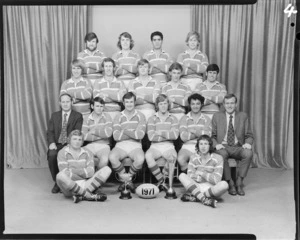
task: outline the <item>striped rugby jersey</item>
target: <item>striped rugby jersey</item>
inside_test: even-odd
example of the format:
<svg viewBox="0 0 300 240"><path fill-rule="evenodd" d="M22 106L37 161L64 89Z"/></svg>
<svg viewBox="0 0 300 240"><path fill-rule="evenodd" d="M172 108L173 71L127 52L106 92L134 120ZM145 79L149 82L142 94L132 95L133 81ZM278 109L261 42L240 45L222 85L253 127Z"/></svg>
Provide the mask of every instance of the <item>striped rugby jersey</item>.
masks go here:
<svg viewBox="0 0 300 240"><path fill-rule="evenodd" d="M109 96L102 97L105 103L104 108L104 112L110 112L119 111L121 110L121 106L120 104L124 95L127 91L125 86L123 82L114 77L112 81L106 81L104 77L100 79L95 81L94 85L93 94L94 98L97 97L102 96L100 95L105 94Z"/></svg>
<svg viewBox="0 0 300 240"><path fill-rule="evenodd" d="M155 111L155 102L156 98L160 93L160 89L161 89L159 81L149 76L148 81L141 81L138 77L130 81L128 86L128 90L130 93L130 91L134 93L137 97L138 98L142 98L142 102L138 101L136 103L136 109L154 109Z"/></svg>
<svg viewBox="0 0 300 240"><path fill-rule="evenodd" d="M221 181L222 176L223 172L223 157L215 153L210 154L210 158L207 161L203 160L199 154L195 153L190 158L188 165L187 175L194 180L199 183L209 182L210 183L214 185ZM196 172L201 172L201 177L199 173Z"/></svg>
<svg viewBox="0 0 300 240"><path fill-rule="evenodd" d="M183 116L180 121L179 132L180 130L180 137L184 144L189 144L196 145L198 137L202 136L200 135L206 134L211 137L212 128L211 119L202 113L196 122L195 122L191 115L191 111L189 113ZM189 131L193 129L197 130L196 131L196 135Z"/></svg>
<svg viewBox="0 0 300 240"><path fill-rule="evenodd" d="M166 95L167 95L168 98L173 97L175 98L175 102L170 102L170 108L169 112L172 113L185 113L185 106L187 106L188 105L187 100L191 93L191 90L189 86L180 82L175 88L172 84L172 82L168 82L162 89L162 93Z"/></svg>
<svg viewBox="0 0 300 240"><path fill-rule="evenodd" d="M132 51L131 51L126 55L124 55L122 51L120 51L112 55L113 60L116 62L117 67L115 72L115 76L119 78L117 79L124 80L129 80L134 79L138 71L137 70L137 63L140 59L140 58L139 54Z"/></svg>
<svg viewBox="0 0 300 240"><path fill-rule="evenodd" d="M69 147L70 146L66 146L58 152L58 157L57 157L59 172L64 171L73 181L87 179L92 177L94 173L94 165L93 154L86 149L82 148L81 149L78 160L72 154Z"/></svg>
<svg viewBox="0 0 300 240"><path fill-rule="evenodd" d="M96 79L102 77L102 72L103 70L101 65L103 60L105 57L104 53L100 52L98 49L93 52L93 53L86 49L85 50L79 53L78 54L77 58L81 60L85 63L86 67L86 72L85 76L89 79Z"/></svg>
<svg viewBox="0 0 300 240"><path fill-rule="evenodd" d="M183 65L183 78L200 78L202 79L208 65L208 58L206 54L201 52L200 50L196 50L198 51L192 56L186 51L182 53L180 53L176 61Z"/></svg>
<svg viewBox="0 0 300 240"><path fill-rule="evenodd" d="M83 114L85 113L89 113L90 111L90 107L89 102L92 96L92 86L90 80L89 80L85 78L81 77L79 81L77 83L71 78L63 82L60 91L60 95L64 93L68 93L73 99L73 109Z"/></svg>
<svg viewBox="0 0 300 240"><path fill-rule="evenodd" d="M134 112L133 116L129 119L125 113L125 110L121 111L123 112L118 113L114 119L113 126L113 136L115 140L117 142L126 140L136 142L141 142L145 134L146 128L146 120L144 114L138 111L139 110L134 110ZM128 130L132 133L131 134L129 133L130 136L124 133L124 130Z"/></svg>
<svg viewBox="0 0 300 240"><path fill-rule="evenodd" d="M154 115L149 118L147 125L147 131L148 137L151 142L171 142L171 143L178 138L179 134L179 127L177 118L170 113L168 111L168 117L167 117L164 122L159 116L157 111ZM156 131L160 131L162 132L162 136L156 134Z"/></svg>
<svg viewBox="0 0 300 240"><path fill-rule="evenodd" d="M101 143L105 144L109 144L109 139L112 135L112 120L109 114L103 112L100 117L97 121L94 118L94 113L92 113L85 118L82 127L82 132L84 135L84 139L85 141ZM95 131L92 135L90 132L91 130L95 130Z"/></svg>
<svg viewBox="0 0 300 240"><path fill-rule="evenodd" d="M194 91L202 95L205 99L204 104L201 110L202 112L211 113L218 112L220 104L222 103L227 92L225 85L224 85L217 81L210 87L209 86L207 79L205 82L199 83L196 87Z"/></svg>
<svg viewBox="0 0 300 240"><path fill-rule="evenodd" d="M150 71L150 75L154 78L160 81L161 84L165 84L168 80L167 75L169 68L172 63L172 59L171 59L170 55L163 50L158 54L153 50L149 50L151 51L146 52L143 56L144 59L148 60L151 66Z"/></svg>

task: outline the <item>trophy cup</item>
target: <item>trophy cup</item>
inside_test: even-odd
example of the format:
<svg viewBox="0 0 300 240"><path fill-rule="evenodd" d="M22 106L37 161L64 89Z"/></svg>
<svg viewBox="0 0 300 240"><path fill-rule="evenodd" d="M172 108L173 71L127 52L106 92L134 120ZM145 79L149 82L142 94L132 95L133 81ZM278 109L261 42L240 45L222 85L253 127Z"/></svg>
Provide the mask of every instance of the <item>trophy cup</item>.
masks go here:
<svg viewBox="0 0 300 240"><path fill-rule="evenodd" d="M175 165L176 158L174 157L173 156L169 162L168 160L169 168L169 189L167 190L165 198L168 199L175 199L177 198L176 193L173 188L172 185L173 187L173 181Z"/></svg>
<svg viewBox="0 0 300 240"><path fill-rule="evenodd" d="M120 176L120 179L118 179L119 181L124 182L125 187L124 190L121 191L121 194L119 198L123 200L127 200L132 198L130 191L127 190L127 186L129 181L131 181L132 177L130 174L123 174L124 175Z"/></svg>

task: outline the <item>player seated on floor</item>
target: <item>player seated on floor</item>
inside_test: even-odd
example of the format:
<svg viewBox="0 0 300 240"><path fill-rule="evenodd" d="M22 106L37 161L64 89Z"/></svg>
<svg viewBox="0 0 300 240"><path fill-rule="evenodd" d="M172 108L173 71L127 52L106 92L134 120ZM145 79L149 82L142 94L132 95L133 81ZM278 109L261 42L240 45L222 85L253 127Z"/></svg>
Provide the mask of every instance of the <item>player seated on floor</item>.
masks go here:
<svg viewBox="0 0 300 240"><path fill-rule="evenodd" d="M188 103L190 111L185 115L181 119L179 125L180 137L183 142L183 144L178 154L178 163L180 167L181 171L186 173L190 156L195 153L195 147L197 140L201 135L205 134L211 136L212 127L211 124L211 119L200 112L204 102L204 97L197 93L193 93L195 94L190 95L188 99Z"/></svg>
<svg viewBox="0 0 300 240"><path fill-rule="evenodd" d="M156 99L156 107L158 110L153 116L149 118L147 125L147 132L151 145L145 155L148 167L157 180L158 181L157 186L162 190L168 191L165 184L165 180L168 175L169 171L169 162L175 162L177 158L177 153L174 146L173 141L177 139L179 135L178 125L178 121L176 117L169 113L168 109L169 107L169 101L166 95L160 94ZM162 173L159 167L155 161L162 157L166 160L166 165L165 165Z"/></svg>
<svg viewBox="0 0 300 240"><path fill-rule="evenodd" d="M110 152L110 139L112 136L112 120L109 114L103 112L105 104L103 98L97 97L91 100L90 105L92 111L90 115L85 118L83 123L82 130L84 136L84 140L89 143L84 147L91 151L95 157L94 162L96 169L100 169L103 167L108 165L108 156Z"/></svg>
<svg viewBox="0 0 300 240"><path fill-rule="evenodd" d="M124 181L117 190L122 191L125 187L125 178L127 182L127 186L134 194L135 190L135 187L132 181L134 175L142 168L144 161L145 157L142 148L141 140L144 137L146 129L146 124L145 117L142 113L135 109L136 98L135 94L131 92L127 92L123 97L123 102L125 109L116 116L113 122L113 136L116 143L115 147L111 151L109 156L109 160L111 164L113 169L118 175L121 181ZM133 161L127 174L122 161L128 157ZM132 179L129 182L128 179Z"/></svg>
<svg viewBox="0 0 300 240"><path fill-rule="evenodd" d="M218 198L226 192L228 188L228 183L225 181L221 181L222 176L223 172L223 160L222 156L215 153L212 153L213 149L213 143L211 138L207 135L202 135L197 139L196 148L196 153L192 155L188 164L188 169L187 174L183 173L179 174L179 179L182 184L187 191L181 198L182 201L200 202L205 205L210 206L215 208L217 202L216 198Z"/></svg>
<svg viewBox="0 0 300 240"><path fill-rule="evenodd" d="M95 168L94 164L93 155L90 151L82 147L83 141L83 136L82 132L78 130L73 130L70 134L68 138L68 145L58 152L58 164L59 172L56 177L56 181L62 192L67 198L73 196L74 202L76 203L81 200L94 201L105 201L107 198L106 194L97 191L99 187L105 183L111 173L111 169L107 166L106 166L95 172Z"/></svg>

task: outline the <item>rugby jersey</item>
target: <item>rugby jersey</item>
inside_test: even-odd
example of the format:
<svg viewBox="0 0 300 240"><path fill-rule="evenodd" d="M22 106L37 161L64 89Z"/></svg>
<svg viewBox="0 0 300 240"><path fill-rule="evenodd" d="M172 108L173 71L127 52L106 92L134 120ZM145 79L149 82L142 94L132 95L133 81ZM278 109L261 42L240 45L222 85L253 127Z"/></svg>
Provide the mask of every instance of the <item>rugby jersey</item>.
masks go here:
<svg viewBox="0 0 300 240"><path fill-rule="evenodd" d="M94 166L93 155L87 150L83 148L82 147L78 159L72 155L71 151L69 146L65 146L63 149L58 152L58 157L57 157L59 172L64 171L73 181L80 180L91 178L94 174Z"/></svg>
<svg viewBox="0 0 300 240"><path fill-rule="evenodd" d="M90 111L90 107L89 102L92 96L92 86L90 80L89 80L85 78L81 77L77 83L71 78L63 82L60 91L60 96L64 93L68 93L73 99L73 109L83 114L89 113Z"/></svg>
<svg viewBox="0 0 300 240"><path fill-rule="evenodd" d="M100 52L98 49L93 52L88 51L90 50L85 49L85 50L79 53L78 54L77 58L81 60L85 63L86 67L86 74L83 76L86 76L88 79L93 80L102 77L102 72L103 70L101 65L103 60L105 57L104 53Z"/></svg>
<svg viewBox="0 0 300 240"><path fill-rule="evenodd" d="M217 81L210 87L209 88L208 82L207 80L198 84L196 87L194 91L202 95L205 99L204 104L201 110L201 112L211 113L218 112L220 104L222 103L227 92L225 85L222 84Z"/></svg>
<svg viewBox="0 0 300 240"><path fill-rule="evenodd" d="M134 114L133 115L130 119L126 116L125 111L124 109L122 112L118 113L114 119L113 126L113 136L115 140L117 142L126 140L136 142L141 142L141 139L144 137L146 129L146 123L145 116L140 112L136 110L134 110ZM132 132L131 136L126 135L123 130L132 130Z"/></svg>
<svg viewBox="0 0 300 240"><path fill-rule="evenodd" d="M199 154L196 153L191 156L188 166L187 175L194 180L199 183L209 182L210 183L214 185L221 181L222 176L223 172L223 157L215 153L210 154L210 158L209 158L206 163L201 157ZM201 177L199 173L196 172L201 172Z"/></svg>
<svg viewBox="0 0 300 240"><path fill-rule="evenodd" d="M157 111L153 116L149 118L147 125L147 131L148 137L151 142L171 142L171 143L178 138L179 134L179 130L178 122L177 118L168 112L167 115L168 115L164 122L159 116ZM162 136L156 134L156 131L160 131L163 133Z"/></svg>
<svg viewBox="0 0 300 240"><path fill-rule="evenodd" d="M101 96L103 99L105 103L104 108L104 112L110 112L119 111L121 110L121 106L120 104L124 95L127 91L125 86L123 82L114 77L112 81L108 81L103 77L102 79L96 80L94 84L93 94L93 98ZM102 97L103 94L108 96Z"/></svg>
<svg viewBox="0 0 300 240"><path fill-rule="evenodd" d="M168 80L167 76L169 68L172 63L172 59L171 59L170 55L163 50L159 53L158 53L153 50L149 50L151 51L146 52L143 56L144 59L148 60L151 66L149 71L151 76L156 79L159 80L162 85L164 85Z"/></svg>
<svg viewBox="0 0 300 240"><path fill-rule="evenodd" d="M179 129L180 133L180 137L184 144L189 144L196 145L198 137L204 134L211 136L212 127L211 120L210 118L203 114L202 113L196 122L195 122L191 115L190 111L189 113L183 116L180 121L180 125ZM197 130L196 131L196 135L189 131L193 129Z"/></svg>
<svg viewBox="0 0 300 240"><path fill-rule="evenodd" d="M191 90L189 86L185 84L179 83L175 88L172 84L172 82L168 82L162 89L162 93L166 95L167 95L168 98L173 97L175 98L175 102L170 102L170 108L169 112L172 113L185 113L185 106L187 106L187 100L191 93Z"/></svg>
<svg viewBox="0 0 300 240"><path fill-rule="evenodd" d="M134 93L137 97L138 99L138 96L143 98L142 102L138 101L136 103L136 109L140 110L143 109L151 109L155 110L155 102L156 98L160 93L160 82L150 76L149 77L147 81L141 81L138 77L130 81L128 87L128 89L129 93L130 91Z"/></svg>
<svg viewBox="0 0 300 240"><path fill-rule="evenodd" d="M103 112L98 120L94 119L94 114L92 113L85 118L82 127L82 132L84 135L84 139L85 141L101 143L105 144L109 144L109 139L112 135L112 120L109 114ZM90 130L95 130L95 131L92 135L90 132Z"/></svg>
<svg viewBox="0 0 300 240"><path fill-rule="evenodd" d="M186 51L182 53L180 53L176 61L183 65L183 78L203 78L203 73L205 72L208 65L208 59L206 54L201 52L200 50L196 50L198 51L192 56Z"/></svg>
<svg viewBox="0 0 300 240"><path fill-rule="evenodd" d="M137 63L140 59L140 58L139 54L132 51L125 55L122 51L119 51L112 56L113 60L116 62L117 68L115 72L115 76L119 78L117 79L124 80L129 80L134 79L138 71L137 70Z"/></svg>

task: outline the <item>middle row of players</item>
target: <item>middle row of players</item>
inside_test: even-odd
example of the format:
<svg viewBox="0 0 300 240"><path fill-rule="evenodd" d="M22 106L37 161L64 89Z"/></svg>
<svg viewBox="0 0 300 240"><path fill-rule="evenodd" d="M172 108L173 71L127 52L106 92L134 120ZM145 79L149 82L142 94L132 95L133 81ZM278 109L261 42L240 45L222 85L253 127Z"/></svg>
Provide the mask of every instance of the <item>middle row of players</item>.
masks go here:
<svg viewBox="0 0 300 240"><path fill-rule="evenodd" d="M140 110L145 116L147 121L155 112L155 99L161 93L165 94L168 98L169 102L169 112L175 115L178 120L187 112L187 99L193 93L200 93L204 98L202 105L202 112L211 118L214 113L219 111L219 107L222 102L227 92L226 87L217 80L219 72L219 67L215 64L210 64L206 70L207 80L198 84L193 92L189 86L181 82L181 77L183 69L180 63L173 63L169 68L169 80L166 84L162 86L160 81L150 76L149 73L150 65L148 61L144 59L139 60L137 65L138 71L138 77L130 81L126 88L123 81L119 80L114 76L115 62L110 58L105 58L102 63L104 71L104 76L94 82L93 86L89 80L82 76L86 68L83 61L77 59L72 61L71 66L72 74L71 78L63 82L60 91L60 95L67 93L73 98L73 109L81 113L86 117L90 112L90 99L97 97L101 98L105 101L104 111L109 113L113 119L122 109L122 98L126 92L133 92L136 96L136 109Z"/></svg>

